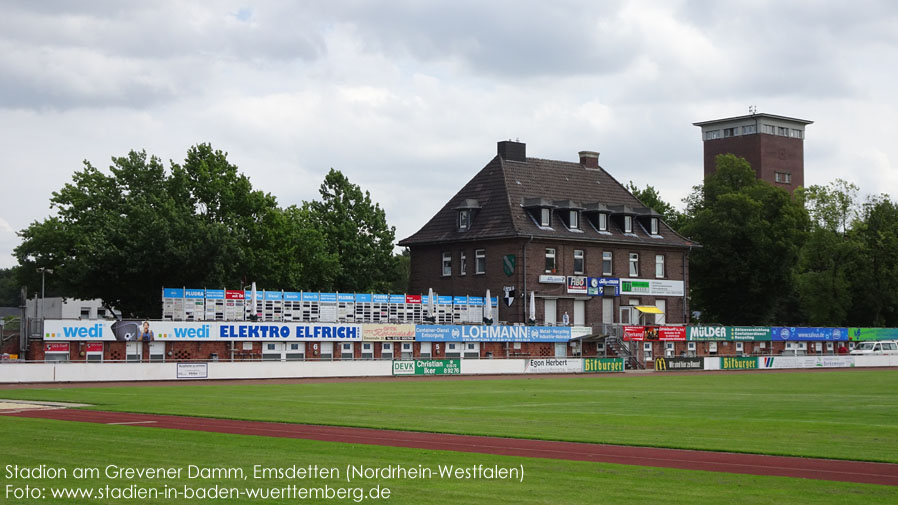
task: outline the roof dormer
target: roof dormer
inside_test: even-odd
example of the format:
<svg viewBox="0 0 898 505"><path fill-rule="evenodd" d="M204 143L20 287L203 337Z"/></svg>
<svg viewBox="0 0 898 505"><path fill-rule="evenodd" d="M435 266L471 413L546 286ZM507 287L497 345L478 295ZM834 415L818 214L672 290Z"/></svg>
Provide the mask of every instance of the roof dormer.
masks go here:
<svg viewBox="0 0 898 505"><path fill-rule="evenodd" d="M477 199L465 199L455 209L457 212L457 218L456 223L457 231L462 232L467 231L470 229L477 212L482 208Z"/></svg>
<svg viewBox="0 0 898 505"><path fill-rule="evenodd" d="M536 223L539 226L545 228L551 228L552 224L552 210L556 208L555 202L545 198L538 197L534 198L525 198L522 206Z"/></svg>
<svg viewBox="0 0 898 505"><path fill-rule="evenodd" d="M584 208L572 200L557 200L553 202L556 209L556 213L568 229L572 231L581 231L580 218L580 213Z"/></svg>
<svg viewBox="0 0 898 505"><path fill-rule="evenodd" d="M589 203L584 205L583 213L587 221L589 221L596 230L602 233L605 233L609 231L609 218L611 214L611 210L604 204L596 202L598 203Z"/></svg>

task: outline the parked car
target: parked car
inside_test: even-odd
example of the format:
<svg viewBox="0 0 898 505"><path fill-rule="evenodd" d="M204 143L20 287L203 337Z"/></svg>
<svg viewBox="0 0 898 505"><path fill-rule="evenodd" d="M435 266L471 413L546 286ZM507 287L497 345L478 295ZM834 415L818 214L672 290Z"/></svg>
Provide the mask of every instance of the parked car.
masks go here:
<svg viewBox="0 0 898 505"><path fill-rule="evenodd" d="M852 355L898 355L898 341L864 341L857 344L854 349L849 353Z"/></svg>

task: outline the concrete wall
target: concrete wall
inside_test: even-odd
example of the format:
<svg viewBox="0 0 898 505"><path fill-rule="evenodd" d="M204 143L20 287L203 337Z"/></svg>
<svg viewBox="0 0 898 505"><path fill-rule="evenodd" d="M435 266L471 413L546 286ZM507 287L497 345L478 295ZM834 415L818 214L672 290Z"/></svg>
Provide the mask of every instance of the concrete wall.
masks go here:
<svg viewBox="0 0 898 505"><path fill-rule="evenodd" d="M161 363L0 363L0 383L83 382L177 380L178 363ZM370 361L223 362L211 362L207 363L208 379L241 379L392 376L393 361L385 360ZM462 360L461 372L466 375L487 374L522 374L542 371L528 367L529 359L481 360ZM855 367L898 367L898 356L854 356ZM720 357L705 358L705 370L720 370ZM781 365L787 365L792 358L797 366L805 366L806 358L777 357ZM567 358L572 370L583 369L575 365L582 360ZM554 374L561 370L543 370Z"/></svg>

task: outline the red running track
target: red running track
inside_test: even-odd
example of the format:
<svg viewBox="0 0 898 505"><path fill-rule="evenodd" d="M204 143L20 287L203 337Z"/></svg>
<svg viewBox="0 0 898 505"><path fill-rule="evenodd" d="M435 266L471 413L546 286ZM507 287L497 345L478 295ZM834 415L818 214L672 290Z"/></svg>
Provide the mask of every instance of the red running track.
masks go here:
<svg viewBox="0 0 898 505"><path fill-rule="evenodd" d="M162 428L235 434L304 439L324 441L527 457L599 462L632 465L839 481L898 486L898 464L745 454L567 442L372 429L250 421L84 410L56 409L9 411L1 415L108 424L123 424Z"/></svg>

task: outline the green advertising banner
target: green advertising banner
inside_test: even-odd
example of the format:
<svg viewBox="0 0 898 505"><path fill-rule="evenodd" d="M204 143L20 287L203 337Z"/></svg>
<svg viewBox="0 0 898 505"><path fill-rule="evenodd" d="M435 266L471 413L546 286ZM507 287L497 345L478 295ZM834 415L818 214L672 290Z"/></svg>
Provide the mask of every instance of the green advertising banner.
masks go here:
<svg viewBox="0 0 898 505"><path fill-rule="evenodd" d="M624 372L624 358L585 358L583 361L583 372L592 373L620 372Z"/></svg>
<svg viewBox="0 0 898 505"><path fill-rule="evenodd" d="M852 327L848 329L849 331L849 340L855 341L876 340L893 340L898 339L898 328L866 328Z"/></svg>
<svg viewBox="0 0 898 505"><path fill-rule="evenodd" d="M460 359L429 359L427 360L402 360L393 362L393 375L455 375L460 374Z"/></svg>
<svg viewBox="0 0 898 505"><path fill-rule="evenodd" d="M771 341L771 327L727 327L731 340L738 341Z"/></svg>
<svg viewBox="0 0 898 505"><path fill-rule="evenodd" d="M687 340L692 341L771 341L771 327L751 327L705 326L689 326L687 330Z"/></svg>
<svg viewBox="0 0 898 505"><path fill-rule="evenodd" d="M737 370L758 369L758 357L720 357L721 362L720 365L722 370Z"/></svg>

